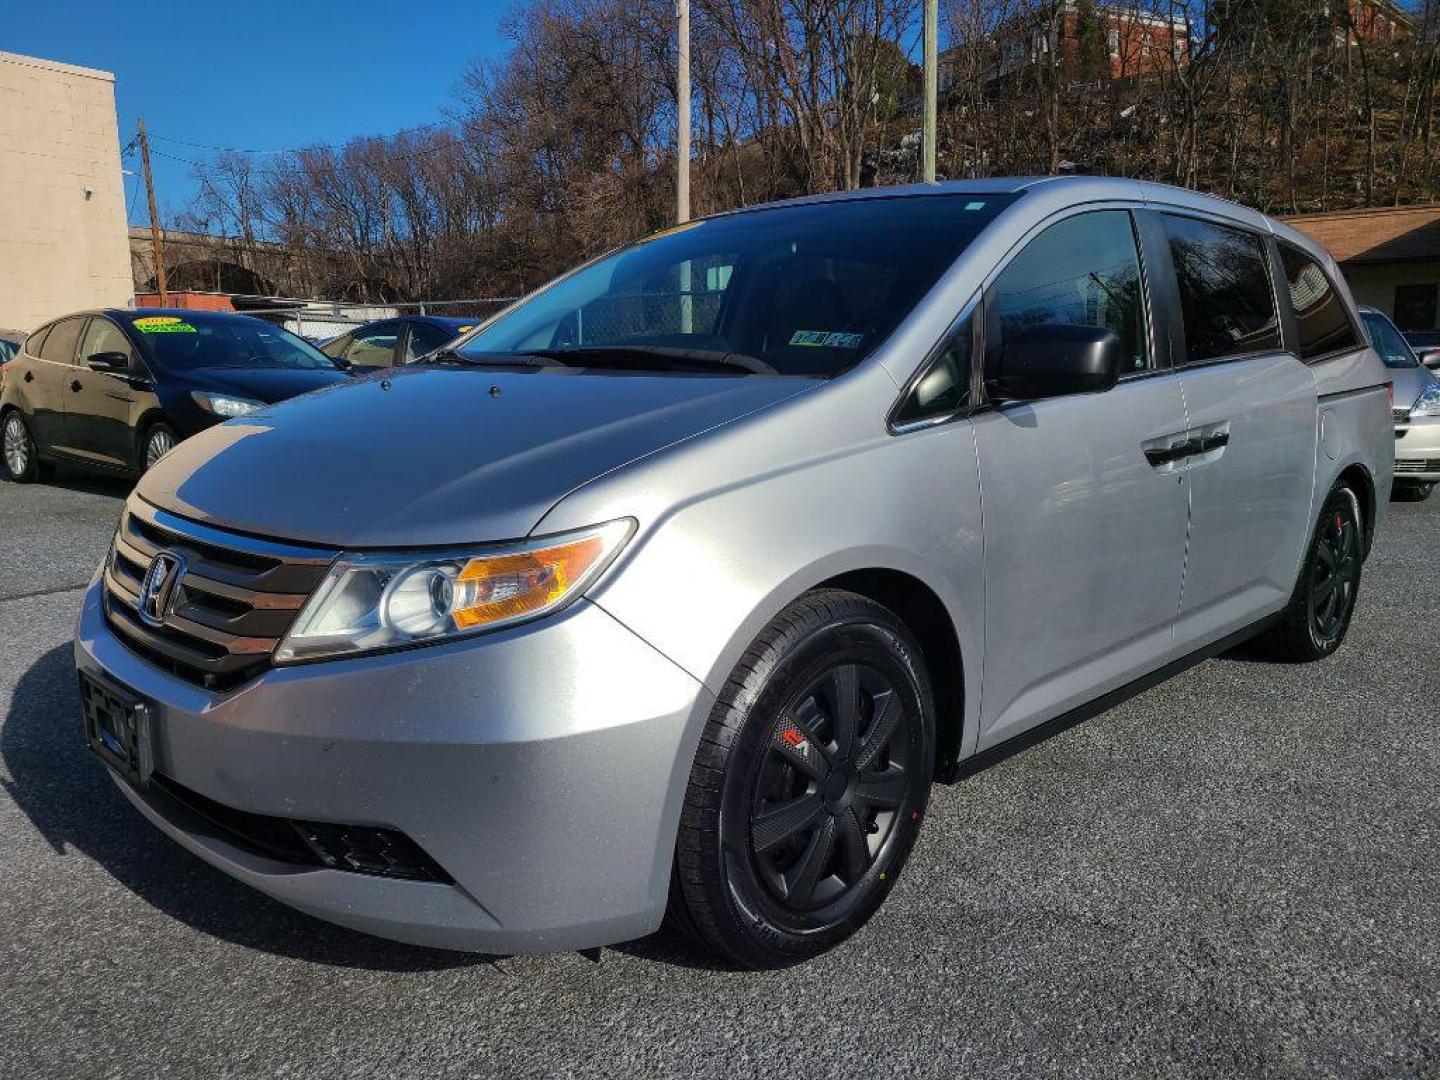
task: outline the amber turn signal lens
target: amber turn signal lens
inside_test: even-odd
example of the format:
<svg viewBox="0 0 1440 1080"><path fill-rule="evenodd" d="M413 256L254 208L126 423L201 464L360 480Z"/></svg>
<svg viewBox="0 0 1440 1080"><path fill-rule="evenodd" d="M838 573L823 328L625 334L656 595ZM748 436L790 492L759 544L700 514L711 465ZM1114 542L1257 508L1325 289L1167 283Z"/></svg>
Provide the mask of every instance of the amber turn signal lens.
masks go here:
<svg viewBox="0 0 1440 1080"><path fill-rule="evenodd" d="M611 547L603 536L594 535L570 542L528 552L471 558L456 577L451 613L457 628L469 628L516 618L545 609L560 599L606 555Z"/></svg>

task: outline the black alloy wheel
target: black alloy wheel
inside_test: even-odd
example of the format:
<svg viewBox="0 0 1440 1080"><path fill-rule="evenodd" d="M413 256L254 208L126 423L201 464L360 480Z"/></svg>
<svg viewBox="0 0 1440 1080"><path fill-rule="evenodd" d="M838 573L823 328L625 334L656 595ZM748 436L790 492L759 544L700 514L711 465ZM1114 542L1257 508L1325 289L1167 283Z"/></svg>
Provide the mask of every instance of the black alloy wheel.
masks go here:
<svg viewBox="0 0 1440 1080"><path fill-rule="evenodd" d="M1346 499L1329 509L1320 522L1311 567L1309 597L1313 631L1319 643L1327 644L1342 637L1353 607L1361 564L1359 524L1351 508L1350 500Z"/></svg>
<svg viewBox="0 0 1440 1080"><path fill-rule="evenodd" d="M671 889L669 922L731 965L756 968L784 966L817 956L859 930L888 895L919 833L933 776L936 738L933 699L921 648L896 614L862 595L827 589L806 594L777 615L747 651L714 706L696 754L681 817Z"/></svg>
<svg viewBox="0 0 1440 1080"><path fill-rule="evenodd" d="M1365 552L1365 540L1358 495L1343 481L1332 488L1317 519L1290 601L1271 627L1256 639L1254 645L1261 655L1285 662L1306 662L1322 659L1340 647L1348 630L1358 596Z"/></svg>
<svg viewBox="0 0 1440 1080"><path fill-rule="evenodd" d="M907 768L913 755L906 734L906 707L890 678L873 667L841 661L810 682L775 720L755 788L750 817L750 850L761 880L775 902L796 912L809 912L851 899L895 831L896 815L907 801L912 778Z"/></svg>

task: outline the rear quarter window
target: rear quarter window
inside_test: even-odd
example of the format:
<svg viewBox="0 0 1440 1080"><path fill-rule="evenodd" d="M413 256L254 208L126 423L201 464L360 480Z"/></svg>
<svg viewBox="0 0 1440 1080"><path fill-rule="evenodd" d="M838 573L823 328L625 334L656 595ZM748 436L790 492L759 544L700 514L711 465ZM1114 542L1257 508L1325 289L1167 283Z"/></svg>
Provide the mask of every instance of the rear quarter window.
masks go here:
<svg viewBox="0 0 1440 1080"><path fill-rule="evenodd" d="M1282 242L1279 247L1289 297L1298 330L1297 352L1302 360L1312 360L1335 352L1360 348L1360 341L1343 300L1325 271L1317 262L1296 249Z"/></svg>

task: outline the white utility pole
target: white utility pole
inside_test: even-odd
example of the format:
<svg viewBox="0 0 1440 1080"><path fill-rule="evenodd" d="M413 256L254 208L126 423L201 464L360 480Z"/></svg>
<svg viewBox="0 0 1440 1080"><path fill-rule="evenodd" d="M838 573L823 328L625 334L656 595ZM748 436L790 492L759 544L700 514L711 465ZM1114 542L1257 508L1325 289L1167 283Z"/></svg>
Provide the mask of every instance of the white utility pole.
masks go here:
<svg viewBox="0 0 1440 1080"><path fill-rule="evenodd" d="M676 0L678 50L677 91L677 173L676 192L677 200L676 217L677 223L686 223L690 218L691 97L690 84L690 33L689 0Z"/></svg>
<svg viewBox="0 0 1440 1080"><path fill-rule="evenodd" d="M923 78L922 180L926 183L934 183L936 179L936 148L938 80L938 0L924 0L923 19Z"/></svg>

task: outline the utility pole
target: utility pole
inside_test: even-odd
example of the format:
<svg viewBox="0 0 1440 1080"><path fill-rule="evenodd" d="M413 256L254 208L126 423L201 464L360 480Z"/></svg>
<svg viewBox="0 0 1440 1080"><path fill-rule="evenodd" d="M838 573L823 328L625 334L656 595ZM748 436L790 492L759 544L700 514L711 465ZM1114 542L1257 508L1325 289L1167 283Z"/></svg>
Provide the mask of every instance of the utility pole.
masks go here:
<svg viewBox="0 0 1440 1080"><path fill-rule="evenodd" d="M689 0L676 0L678 55L677 82L677 182L676 186L677 206L676 215L677 223L684 223L690 220L690 178L689 174L691 150L690 34Z"/></svg>
<svg viewBox="0 0 1440 1080"><path fill-rule="evenodd" d="M923 21L923 78L922 182L934 183L936 179L936 152L938 73L938 0L924 0Z"/></svg>
<svg viewBox="0 0 1440 1080"><path fill-rule="evenodd" d="M138 122L138 136L142 157L144 178L147 191L152 245L152 255L162 307L169 307L169 297L166 271L157 217L148 143L143 117Z"/></svg>

